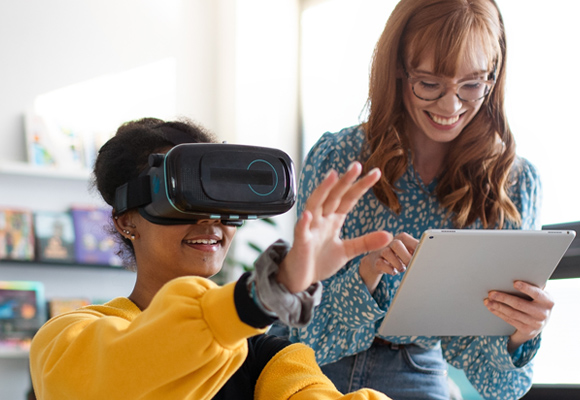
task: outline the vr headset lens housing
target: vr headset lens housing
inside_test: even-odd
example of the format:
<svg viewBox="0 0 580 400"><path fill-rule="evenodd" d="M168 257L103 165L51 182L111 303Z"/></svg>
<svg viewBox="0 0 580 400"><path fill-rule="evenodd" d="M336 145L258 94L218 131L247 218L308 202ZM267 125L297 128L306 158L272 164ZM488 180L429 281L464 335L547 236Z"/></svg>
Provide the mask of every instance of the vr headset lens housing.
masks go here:
<svg viewBox="0 0 580 400"><path fill-rule="evenodd" d="M246 219L264 218L285 213L292 207L295 201L295 176L293 162L287 154L279 150L265 147L224 144L197 143L176 145L166 154L152 154L149 159L149 169L137 179L117 188L114 208L116 213L122 213L128 209L138 207L140 214L151 222L159 224L190 224L201 219L218 219L227 224L240 225Z"/></svg>

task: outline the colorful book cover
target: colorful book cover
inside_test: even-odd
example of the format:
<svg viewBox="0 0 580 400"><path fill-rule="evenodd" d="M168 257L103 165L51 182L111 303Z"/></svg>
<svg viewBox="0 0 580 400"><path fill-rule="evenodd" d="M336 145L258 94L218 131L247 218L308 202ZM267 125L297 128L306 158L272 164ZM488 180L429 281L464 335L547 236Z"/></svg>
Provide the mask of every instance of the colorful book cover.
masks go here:
<svg viewBox="0 0 580 400"><path fill-rule="evenodd" d="M0 259L17 260L25 260L30 261L34 259L34 253L35 249L34 242L33 219L33 215L31 211L6 208L0 208Z"/></svg>
<svg viewBox="0 0 580 400"><path fill-rule="evenodd" d="M34 111L29 111L24 114L24 123L28 160L30 164L38 166L57 167L64 169L73 168L92 169L98 150L114 135L115 129L96 129L84 127L79 127L71 123L66 123L61 120L46 114L40 114ZM119 126L116 122L114 127Z"/></svg>
<svg viewBox="0 0 580 400"><path fill-rule="evenodd" d="M72 217L70 213L66 212L50 211L38 211L34 213L34 225L36 241L36 252L38 261L51 262L62 262L71 263L75 261L74 248L75 240L75 236Z"/></svg>
<svg viewBox="0 0 580 400"><path fill-rule="evenodd" d="M111 209L103 208L92 208L72 207L71 212L73 217L76 239L75 247L76 261L82 264L91 264L115 266L121 266L121 260L117 254L118 250L118 246L110 232L111 226Z"/></svg>
<svg viewBox="0 0 580 400"><path fill-rule="evenodd" d="M54 166L64 168L86 168L84 142L83 133L65 125L60 124L53 118L49 118L33 112L29 112L24 115L24 123L29 163L42 166Z"/></svg>
<svg viewBox="0 0 580 400"><path fill-rule="evenodd" d="M57 163L54 150L53 145L49 139L48 128L43 118L31 112L24 115L24 124L26 136L28 157L29 163L33 165L44 166L55 166Z"/></svg>
<svg viewBox="0 0 580 400"><path fill-rule="evenodd" d="M9 345L17 347L27 347L31 338L47 319L46 310L46 300L44 296L44 287L41 282L25 281L0 281L0 342L5 345Z"/></svg>

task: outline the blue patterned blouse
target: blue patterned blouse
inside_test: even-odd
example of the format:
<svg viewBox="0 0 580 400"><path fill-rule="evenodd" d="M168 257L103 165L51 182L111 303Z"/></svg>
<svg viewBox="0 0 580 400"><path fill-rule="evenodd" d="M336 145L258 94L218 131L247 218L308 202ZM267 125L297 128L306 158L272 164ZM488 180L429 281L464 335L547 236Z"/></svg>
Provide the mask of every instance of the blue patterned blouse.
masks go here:
<svg viewBox="0 0 580 400"><path fill-rule="evenodd" d="M324 282L324 296L311 324L304 328L290 330L290 340L306 343L315 350L318 362L323 365L363 351L370 347L377 333L378 328L400 284L403 273L393 276L385 274L374 293L370 294L358 272L361 256L350 262L335 275ZM511 355L507 352L507 337L490 336L480 337L404 337L383 337L394 343L411 343L426 348L441 346L443 356L450 365L463 370L473 385L485 398L502 399L513 399L521 397L531 386L532 368L531 361L540 346L540 337L527 342ZM379 230L386 230L395 235L404 231L418 239L426 229L453 228L452 224L445 216L445 211L440 208L437 197L433 194L437 181L425 186L410 164L408 169L396 184L402 191L398 196L403 209L400 215L395 214L378 201L370 189L346 218L342 232L344 237L348 238ZM369 151L362 128L357 126L344 129L337 134L325 133L311 150L305 162L300 181L297 209L300 216L308 196L331 168L343 174L352 161L367 159ZM517 228L508 221L505 225L505 229L540 229L539 216L541 197L541 183L536 169L525 159L518 157L512 171L515 183L508 194L522 215L522 226ZM482 228L479 220L468 228Z"/></svg>

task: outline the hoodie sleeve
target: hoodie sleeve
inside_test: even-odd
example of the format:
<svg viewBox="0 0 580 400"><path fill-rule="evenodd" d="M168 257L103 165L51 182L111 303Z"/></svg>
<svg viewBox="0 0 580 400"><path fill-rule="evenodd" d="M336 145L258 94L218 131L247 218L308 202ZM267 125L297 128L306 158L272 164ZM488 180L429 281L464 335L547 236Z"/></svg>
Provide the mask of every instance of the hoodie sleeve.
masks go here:
<svg viewBox="0 0 580 400"><path fill-rule="evenodd" d="M311 399L324 400L390 400L385 394L369 389L363 389L344 395L338 391L334 385L322 372L315 360L314 351L306 345L298 343L286 347L279 352L271 359L262 372L256 385L255 400L307 400Z"/></svg>
<svg viewBox="0 0 580 400"><path fill-rule="evenodd" d="M51 319L36 335L31 346L30 365L35 392L43 400L92 399L153 399L168 398L191 399L211 398L243 363L247 354L247 338L263 332L262 326L269 322L264 316L245 315L242 321L237 311L235 297L236 286L241 301L245 301L242 281L221 287L206 279L194 277L183 277L169 282L158 292L147 309L141 313L127 298L116 299L102 306L89 306Z"/></svg>

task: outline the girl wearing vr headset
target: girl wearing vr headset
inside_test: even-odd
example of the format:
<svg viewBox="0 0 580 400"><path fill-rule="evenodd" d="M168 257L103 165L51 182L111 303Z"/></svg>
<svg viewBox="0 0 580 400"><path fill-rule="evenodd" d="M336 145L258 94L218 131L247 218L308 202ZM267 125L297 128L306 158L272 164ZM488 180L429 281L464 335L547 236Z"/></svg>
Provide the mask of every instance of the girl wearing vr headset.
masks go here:
<svg viewBox="0 0 580 400"><path fill-rule="evenodd" d="M302 342L314 348L323 370L342 391L353 390L361 386L377 389L397 399L449 399L447 363L462 370L475 388L487 399L516 399L524 395L532 383L532 361L540 345L540 333L547 322L553 305L550 295L541 288L522 282L515 282L515 289L532 300L493 291L481 302L493 313L515 327L515 334L502 337L379 337L377 330L394 297L421 234L428 229L540 229L539 214L541 186L537 171L529 162L516 156L514 139L503 110L506 73L506 38L501 14L494 0L401 0L394 9L376 46L370 74L367 122L335 133L325 133L310 151L303 168L299 188L297 211L304 209L306 199L329 169L343 171L352 160L359 160L367 171L378 167L383 174L379 181L348 214L342 229L342 237L349 238L384 228L395 234L394 240L383 249L352 260L340 271L324 282L324 297L310 325L290 330L290 340ZM276 326L272 330L283 336L285 331Z"/></svg>
<svg viewBox="0 0 580 400"><path fill-rule="evenodd" d="M320 280L328 277L354 256L385 246L392 238L387 232L378 232L343 241L339 237L340 228L347 213L361 196L379 179L380 171L374 170L357 180L363 167L357 162L339 178L337 172L331 172L310 197L295 228L293 247L282 241L275 242L256 262L256 271L245 274L236 282L219 287L208 279L220 270L237 228L209 218L182 225L155 224L144 218L135 208L113 215L114 231L124 245L124 261L136 269L137 277L134 289L128 297L117 298L103 305L93 305L53 318L35 335L30 354L30 363L35 392L42 399L236 399L388 399L384 394L365 389L346 395L341 394L317 366L313 351L306 346L263 334L266 327L279 317L285 323L297 326L306 325L320 297ZM115 136L101 148L94 167L95 186L109 205L115 204L116 189L139 176L147 167L149 154L164 153L179 143L215 143L212 137L191 123L144 119L125 124L119 128Z"/></svg>

